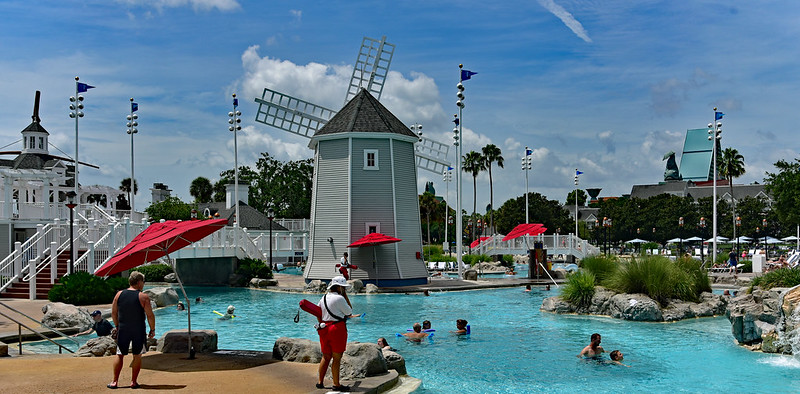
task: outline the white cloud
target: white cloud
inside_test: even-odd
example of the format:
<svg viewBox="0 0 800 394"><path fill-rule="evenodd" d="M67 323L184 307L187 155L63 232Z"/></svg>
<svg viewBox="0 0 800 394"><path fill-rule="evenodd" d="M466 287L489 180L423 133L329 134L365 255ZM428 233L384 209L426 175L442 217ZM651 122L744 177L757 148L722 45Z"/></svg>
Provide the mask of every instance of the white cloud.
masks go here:
<svg viewBox="0 0 800 394"><path fill-rule="evenodd" d="M233 11L241 8L241 5L235 0L117 0L120 2L130 6L149 7L153 7L160 11L166 8L178 8L187 6L191 6L196 11L208 11L213 9L217 9L221 11Z"/></svg>
<svg viewBox="0 0 800 394"><path fill-rule="evenodd" d="M302 10L297 10L291 9L293 10L289 10L290 15L294 18L295 22L300 22L302 19Z"/></svg>
<svg viewBox="0 0 800 394"><path fill-rule="evenodd" d="M561 20L573 33L583 40L588 43L592 42L592 39L590 38L580 22L575 19L572 14L567 11L561 6L557 4L552 0L538 0L539 4Z"/></svg>

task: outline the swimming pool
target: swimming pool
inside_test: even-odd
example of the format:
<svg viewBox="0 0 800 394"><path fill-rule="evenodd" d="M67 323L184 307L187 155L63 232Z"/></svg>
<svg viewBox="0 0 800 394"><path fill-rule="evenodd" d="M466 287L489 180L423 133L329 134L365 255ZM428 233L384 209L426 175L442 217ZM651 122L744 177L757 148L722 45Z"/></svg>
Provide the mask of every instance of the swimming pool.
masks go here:
<svg viewBox="0 0 800 394"><path fill-rule="evenodd" d="M800 363L796 358L750 352L734 344L727 319L723 317L690 320L674 323L637 323L598 317L553 315L539 312L542 299L555 293L537 290L527 293L519 288L458 292L433 292L429 298L421 295L387 294L351 297L356 313L366 312L365 319L355 319L348 324L350 341L371 342L382 336L405 357L409 374L424 381L416 393L468 393L573 392L580 390L630 392L797 392L800 385ZM188 287L189 298L203 297L206 302L192 307L192 329L213 329L219 333L219 349L271 350L275 340L282 336L317 339L311 315L301 311L299 324L292 322L302 298L317 302L320 295L281 293L244 289ZM594 331L602 334L606 351L623 350L628 368L581 360L576 357ZM408 343L394 336L413 324L428 319L437 330L431 342ZM171 328L186 328L186 314L169 307L156 310L158 337ZM449 334L458 318L468 319L473 333L467 338ZM230 304L236 305L238 318L226 321L217 320L212 310L223 310Z"/></svg>

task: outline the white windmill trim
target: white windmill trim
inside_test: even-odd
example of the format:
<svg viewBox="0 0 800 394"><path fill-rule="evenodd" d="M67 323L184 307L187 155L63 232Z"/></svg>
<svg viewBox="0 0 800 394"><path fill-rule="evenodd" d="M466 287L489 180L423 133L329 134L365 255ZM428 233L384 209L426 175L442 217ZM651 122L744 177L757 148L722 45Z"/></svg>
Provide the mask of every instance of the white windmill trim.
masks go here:
<svg viewBox="0 0 800 394"><path fill-rule="evenodd" d="M397 204L396 182L394 153L394 139L389 139L389 149L391 166L392 184L393 222L395 235L398 235ZM405 278L402 271L399 256L398 242L394 244L395 259L395 263L399 279L403 279ZM377 271L376 273L376 281L377 279Z"/></svg>
<svg viewBox="0 0 800 394"><path fill-rule="evenodd" d="M376 139L395 139L413 143L418 142L418 138L400 134L381 132L346 132L340 133L325 134L312 137L308 146L311 149L316 149L316 146L319 141L332 140L347 138Z"/></svg>

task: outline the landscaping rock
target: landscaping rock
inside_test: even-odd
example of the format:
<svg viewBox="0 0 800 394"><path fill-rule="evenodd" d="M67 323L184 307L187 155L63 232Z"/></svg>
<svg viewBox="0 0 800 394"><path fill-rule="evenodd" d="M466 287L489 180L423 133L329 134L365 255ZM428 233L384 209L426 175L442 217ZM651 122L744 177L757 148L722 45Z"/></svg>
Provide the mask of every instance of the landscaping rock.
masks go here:
<svg viewBox="0 0 800 394"><path fill-rule="evenodd" d="M229 286L236 287L245 285L246 280L245 276L240 274L233 273L229 275L228 282Z"/></svg>
<svg viewBox="0 0 800 394"><path fill-rule="evenodd" d="M662 309L662 317L664 321L669 322L695 317L695 315L692 310L692 303L681 301L682 300L672 299L666 307Z"/></svg>
<svg viewBox="0 0 800 394"><path fill-rule="evenodd" d="M659 304L643 294L617 294L611 298L609 308L610 312L610 316L627 320L638 321L663 321L663 316Z"/></svg>
<svg viewBox="0 0 800 394"><path fill-rule="evenodd" d="M548 297L544 299L540 308L543 311L561 314L574 312L570 304L565 300L559 296L552 297Z"/></svg>
<svg viewBox="0 0 800 394"><path fill-rule="evenodd" d="M304 289L304 292L309 293L324 293L327 291L327 287L326 283L320 280L313 280L307 283Z"/></svg>
<svg viewBox="0 0 800 394"><path fill-rule="evenodd" d="M46 304L42 309L44 315L42 319L43 324L52 328L60 328L77 327L80 331L84 331L93 325L93 321L87 309L64 303L58 302Z"/></svg>
<svg viewBox="0 0 800 394"><path fill-rule="evenodd" d="M388 369L392 369L397 371L401 375L407 375L407 371L405 365L405 361L402 355L393 351L385 349L382 349L383 356L386 361Z"/></svg>
<svg viewBox="0 0 800 394"><path fill-rule="evenodd" d="M368 294L374 294L379 293L379 289L378 286L375 285L370 283L365 286L365 293Z"/></svg>
<svg viewBox="0 0 800 394"><path fill-rule="evenodd" d="M355 294L361 292L361 291L364 287L364 286L363 282L359 279L355 279L353 280L349 280L348 282L351 286L346 290L348 294Z"/></svg>
<svg viewBox="0 0 800 394"><path fill-rule="evenodd" d="M163 307L171 305L175 305L179 299L177 292L173 288L169 287L156 287L143 291L150 299L156 303L157 307Z"/></svg>
<svg viewBox="0 0 800 394"><path fill-rule="evenodd" d="M567 273L566 269L561 268L557 268L551 271L551 276L555 279L566 279Z"/></svg>
<svg viewBox="0 0 800 394"><path fill-rule="evenodd" d="M311 340L298 338L280 337L274 342L272 353L274 359L288 361L306 363L318 363L322 360L322 355L319 342L312 342Z"/></svg>
<svg viewBox="0 0 800 394"><path fill-rule="evenodd" d="M171 273L164 276L164 281L168 283L176 283L177 281L177 277L175 273Z"/></svg>
<svg viewBox="0 0 800 394"><path fill-rule="evenodd" d="M478 273L476 270L472 269L467 269L469 270L464 271L463 276L464 274L464 280L468 280L477 281L478 279Z"/></svg>
<svg viewBox="0 0 800 394"><path fill-rule="evenodd" d="M76 353L76 357L96 357L111 356L116 354L117 345L114 339L109 336L104 336L91 339L78 349Z"/></svg>
<svg viewBox="0 0 800 394"><path fill-rule="evenodd" d="M273 287L278 286L278 281L274 279L270 279L252 278L248 285L251 287L258 288L262 288Z"/></svg>
<svg viewBox="0 0 800 394"><path fill-rule="evenodd" d="M188 353L188 337L187 330L170 330L159 339L157 345L157 351L164 353ZM217 351L217 340L218 342L217 332L213 330L192 330L191 334L192 345L197 353L209 353Z"/></svg>
<svg viewBox="0 0 800 394"><path fill-rule="evenodd" d="M342 379L348 380L361 379L370 376L380 375L388 371L387 363L380 348L375 343L369 343L349 342L347 346L342 358L340 373Z"/></svg>
<svg viewBox="0 0 800 394"><path fill-rule="evenodd" d="M8 345L2 342L0 342L0 357L5 357L9 356L8 351Z"/></svg>
<svg viewBox="0 0 800 394"><path fill-rule="evenodd" d="M472 268L479 271L488 272L492 272L505 271L506 269L505 267L501 266L499 262L477 262Z"/></svg>
<svg viewBox="0 0 800 394"><path fill-rule="evenodd" d="M600 314L609 315L609 307L611 299L616 293L606 288L601 286L597 286L590 305L589 308L588 313L596 314Z"/></svg>

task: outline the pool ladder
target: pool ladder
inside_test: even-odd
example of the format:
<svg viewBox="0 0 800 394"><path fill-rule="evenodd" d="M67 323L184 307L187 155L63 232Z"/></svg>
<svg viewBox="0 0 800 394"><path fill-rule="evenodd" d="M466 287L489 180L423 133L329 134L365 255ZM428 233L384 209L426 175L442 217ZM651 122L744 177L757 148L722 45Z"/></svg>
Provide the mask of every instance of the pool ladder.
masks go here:
<svg viewBox="0 0 800 394"><path fill-rule="evenodd" d="M0 315L14 322L18 325L18 346L19 354L22 355L23 348L22 343L23 334L22 333L22 327L23 327L42 338L58 346L60 355L63 349L71 353L75 352L61 344L56 342L39 332L29 327L23 323L1 311L0 310ZM61 337L69 340L78 346L78 342L62 332L50 327L18 310L15 309L0 301L0 306L4 307L11 311L23 316L28 319L39 324L46 329L55 333Z"/></svg>

